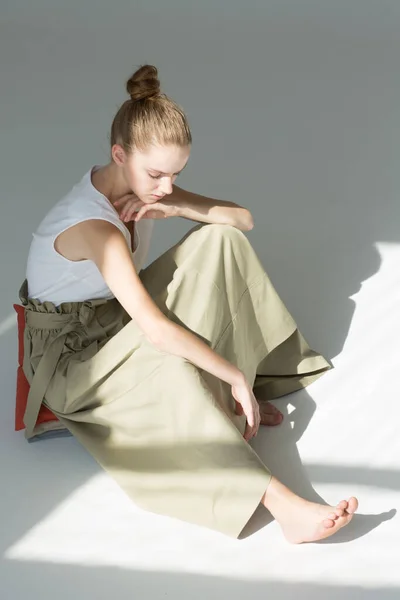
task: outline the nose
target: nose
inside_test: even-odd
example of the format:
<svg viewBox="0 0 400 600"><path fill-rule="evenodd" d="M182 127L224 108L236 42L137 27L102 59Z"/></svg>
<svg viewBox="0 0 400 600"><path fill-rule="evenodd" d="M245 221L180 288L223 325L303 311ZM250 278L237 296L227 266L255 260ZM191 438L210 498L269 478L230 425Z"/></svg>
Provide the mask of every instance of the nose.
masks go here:
<svg viewBox="0 0 400 600"><path fill-rule="evenodd" d="M172 179L168 178L163 178L162 181L161 189L161 193L164 194L168 195L172 193L173 189L172 183Z"/></svg>

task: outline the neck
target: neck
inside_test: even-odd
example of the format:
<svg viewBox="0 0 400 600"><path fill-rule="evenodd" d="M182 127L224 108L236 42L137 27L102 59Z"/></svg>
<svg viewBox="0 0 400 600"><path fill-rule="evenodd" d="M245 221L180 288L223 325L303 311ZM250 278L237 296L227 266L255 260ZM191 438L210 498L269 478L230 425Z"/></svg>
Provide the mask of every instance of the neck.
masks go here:
<svg viewBox="0 0 400 600"><path fill-rule="evenodd" d="M122 197L133 192L128 187L122 176L121 170L116 166L114 162L110 162L110 163L99 168L91 177L93 186L113 204Z"/></svg>

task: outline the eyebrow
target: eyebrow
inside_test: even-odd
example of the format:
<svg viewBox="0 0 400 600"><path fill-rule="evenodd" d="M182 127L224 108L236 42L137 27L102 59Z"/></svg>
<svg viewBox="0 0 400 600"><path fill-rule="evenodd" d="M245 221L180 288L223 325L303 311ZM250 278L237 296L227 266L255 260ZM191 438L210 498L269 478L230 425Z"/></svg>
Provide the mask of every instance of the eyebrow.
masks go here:
<svg viewBox="0 0 400 600"><path fill-rule="evenodd" d="M156 169L149 167L149 170L156 172L163 175L168 175L168 173L165 173L157 169ZM187 165L185 163L185 166L179 172L175 173L174 174L174 175L178 175L179 174L184 170Z"/></svg>

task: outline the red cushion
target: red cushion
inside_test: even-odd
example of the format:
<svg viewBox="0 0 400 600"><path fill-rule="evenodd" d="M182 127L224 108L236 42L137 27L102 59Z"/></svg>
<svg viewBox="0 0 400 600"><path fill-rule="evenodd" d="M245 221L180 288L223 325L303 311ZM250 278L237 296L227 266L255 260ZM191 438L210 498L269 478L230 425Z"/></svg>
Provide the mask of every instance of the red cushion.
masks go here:
<svg viewBox="0 0 400 600"><path fill-rule="evenodd" d="M15 431L26 429L23 420L26 407L28 395L30 387L23 370L24 344L25 314L25 309L22 305L13 304L14 308L17 314L18 338L18 363L16 389ZM49 410L46 406L42 405L37 420L37 424L39 424L51 421L58 421L57 417Z"/></svg>

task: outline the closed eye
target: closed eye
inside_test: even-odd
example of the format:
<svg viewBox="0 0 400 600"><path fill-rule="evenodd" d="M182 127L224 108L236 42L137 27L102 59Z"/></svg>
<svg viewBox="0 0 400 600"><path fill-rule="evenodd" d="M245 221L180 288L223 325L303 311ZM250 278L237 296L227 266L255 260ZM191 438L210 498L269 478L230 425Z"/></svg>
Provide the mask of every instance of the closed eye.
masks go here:
<svg viewBox="0 0 400 600"><path fill-rule="evenodd" d="M156 176L154 176L149 173L149 176L154 179L159 179L163 176L161 174ZM176 173L174 176L176 177L180 175L180 173Z"/></svg>

